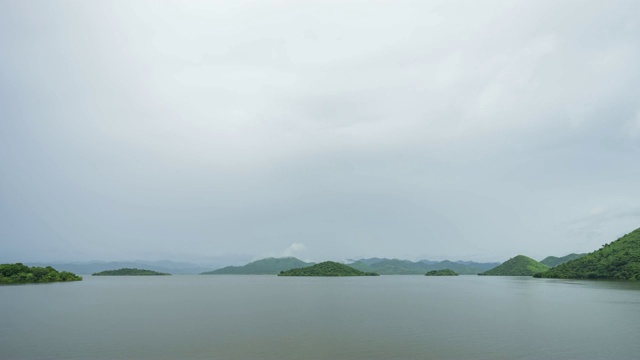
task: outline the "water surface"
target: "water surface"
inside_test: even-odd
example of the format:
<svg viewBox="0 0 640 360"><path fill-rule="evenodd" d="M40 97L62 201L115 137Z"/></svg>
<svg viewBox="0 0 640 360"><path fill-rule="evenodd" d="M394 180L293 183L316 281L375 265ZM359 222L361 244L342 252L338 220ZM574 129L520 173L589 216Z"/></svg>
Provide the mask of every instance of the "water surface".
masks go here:
<svg viewBox="0 0 640 360"><path fill-rule="evenodd" d="M450 277L394 276L339 278L305 278L266 276L217 276L178 275L167 277L86 277L83 282L0 287L0 359L179 359L564 359L637 359L640 352L640 283L533 279L526 277L489 277L467 276Z"/></svg>

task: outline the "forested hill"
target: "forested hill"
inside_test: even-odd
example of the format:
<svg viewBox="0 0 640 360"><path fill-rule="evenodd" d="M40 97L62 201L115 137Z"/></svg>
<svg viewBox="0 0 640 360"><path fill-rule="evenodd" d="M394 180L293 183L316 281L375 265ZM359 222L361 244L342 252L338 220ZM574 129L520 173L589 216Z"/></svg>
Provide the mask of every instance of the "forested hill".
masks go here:
<svg viewBox="0 0 640 360"><path fill-rule="evenodd" d="M554 267L567 262L573 260L580 258L586 255L585 253L577 254L573 253L562 257L549 256L539 262L550 267Z"/></svg>
<svg viewBox="0 0 640 360"><path fill-rule="evenodd" d="M133 268L121 268L123 269L112 270L108 270L92 274L94 276L155 276L166 275L170 275L172 274L158 272L150 270Z"/></svg>
<svg viewBox="0 0 640 360"><path fill-rule="evenodd" d="M523 255L519 255L513 258L512 258L500 265L479 275L502 276L531 276L535 274L549 269L549 267L535 260Z"/></svg>
<svg viewBox="0 0 640 360"><path fill-rule="evenodd" d="M545 272L536 275L535 277L552 278L593 279L609 279L632 280L640 280L640 228L616 240L609 244L604 244L601 249L588 254L580 258L557 266Z"/></svg>
<svg viewBox="0 0 640 360"><path fill-rule="evenodd" d="M59 272L50 266L44 267L29 267L20 263L16 263L14 264L0 264L0 284L15 284L40 283L79 281L83 278L70 272Z"/></svg>
<svg viewBox="0 0 640 360"><path fill-rule="evenodd" d="M330 261L326 261L318 264L302 268L298 268L285 271L278 274L278 276L328 276L332 277L337 276L378 276L378 274L369 272L364 272L340 263Z"/></svg>
<svg viewBox="0 0 640 360"><path fill-rule="evenodd" d="M309 266L314 264L305 262L294 257L286 257L282 258L268 258L255 261L242 266L229 266L212 271L201 273L204 275L222 275L226 274L239 275L274 275L278 274L282 271Z"/></svg>

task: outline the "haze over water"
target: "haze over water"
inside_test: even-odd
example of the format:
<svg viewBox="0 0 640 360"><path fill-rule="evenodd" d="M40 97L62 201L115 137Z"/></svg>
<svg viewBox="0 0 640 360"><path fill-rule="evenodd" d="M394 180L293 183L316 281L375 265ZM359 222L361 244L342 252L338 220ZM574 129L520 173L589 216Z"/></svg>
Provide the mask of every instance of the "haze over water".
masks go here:
<svg viewBox="0 0 640 360"><path fill-rule="evenodd" d="M75 283L0 287L0 359L103 359L126 358L170 359L185 358L220 359L599 359L634 359L640 352L640 283L544 280L525 277L491 277L461 276L453 278L429 278L422 276L384 276L372 278L280 278L273 276L207 276L185 275L166 277L85 277L84 281Z"/></svg>

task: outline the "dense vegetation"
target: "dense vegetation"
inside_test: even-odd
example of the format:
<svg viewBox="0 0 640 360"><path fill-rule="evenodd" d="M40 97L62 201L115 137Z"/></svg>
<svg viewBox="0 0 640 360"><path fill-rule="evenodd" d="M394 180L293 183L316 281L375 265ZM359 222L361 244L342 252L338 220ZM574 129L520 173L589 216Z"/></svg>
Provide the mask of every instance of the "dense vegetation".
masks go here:
<svg viewBox="0 0 640 360"><path fill-rule="evenodd" d="M479 275L502 276L531 276L535 274L549 269L549 267L523 255L519 255L513 258L512 258L500 265Z"/></svg>
<svg viewBox="0 0 640 360"><path fill-rule="evenodd" d="M121 268L123 269L112 270L108 270L92 274L94 276L150 276L167 275L171 274L158 272L150 270L141 269L133 268Z"/></svg>
<svg viewBox="0 0 640 360"><path fill-rule="evenodd" d="M70 272L59 272L50 266L44 267L29 267L20 263L14 264L0 264L0 284L14 284L37 283L63 282L74 281L79 281L83 278Z"/></svg>
<svg viewBox="0 0 640 360"><path fill-rule="evenodd" d="M343 264L331 261L327 261L314 265L306 267L293 269L280 272L277 276L378 276L378 274L370 272L364 272Z"/></svg>
<svg viewBox="0 0 640 360"><path fill-rule="evenodd" d="M562 257L549 256L539 262L550 267L554 267L567 262L573 260L580 258L586 255L585 253L578 254L573 253Z"/></svg>
<svg viewBox="0 0 640 360"><path fill-rule="evenodd" d="M454 262L447 260L438 262L425 260L414 262L407 260L374 258L372 259L363 259L348 265L362 271L369 272L374 272L385 275L406 275L411 274L422 275L429 271L438 270L449 269L461 274L477 274L495 267L500 263L494 263L458 262Z"/></svg>
<svg viewBox="0 0 640 360"><path fill-rule="evenodd" d="M204 275L240 274L245 275L251 274L256 275L265 275L269 274L273 275L278 274L282 271L314 265L311 263L307 263L294 257L285 257L283 258L268 258L255 261L242 266L229 266L212 271L201 273Z"/></svg>
<svg viewBox="0 0 640 360"><path fill-rule="evenodd" d="M593 279L609 279L632 280L640 280L640 228L616 240L609 244L604 244L601 249L588 254L580 258L557 266L545 272L536 275L535 277L552 278Z"/></svg>
<svg viewBox="0 0 640 360"><path fill-rule="evenodd" d="M427 276L458 276L458 275L455 271L448 269L444 269L442 270L434 270L430 271L425 274Z"/></svg>

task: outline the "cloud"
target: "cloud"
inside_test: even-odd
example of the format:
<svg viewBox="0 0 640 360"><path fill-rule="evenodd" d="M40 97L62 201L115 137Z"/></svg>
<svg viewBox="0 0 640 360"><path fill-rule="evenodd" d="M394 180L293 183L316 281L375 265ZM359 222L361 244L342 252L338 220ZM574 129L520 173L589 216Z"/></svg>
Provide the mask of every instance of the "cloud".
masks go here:
<svg viewBox="0 0 640 360"><path fill-rule="evenodd" d="M287 257L292 257L299 256L300 254L305 252L307 248L304 243L293 243L283 251L282 256Z"/></svg>

